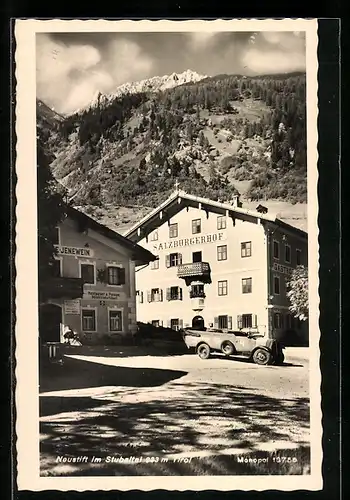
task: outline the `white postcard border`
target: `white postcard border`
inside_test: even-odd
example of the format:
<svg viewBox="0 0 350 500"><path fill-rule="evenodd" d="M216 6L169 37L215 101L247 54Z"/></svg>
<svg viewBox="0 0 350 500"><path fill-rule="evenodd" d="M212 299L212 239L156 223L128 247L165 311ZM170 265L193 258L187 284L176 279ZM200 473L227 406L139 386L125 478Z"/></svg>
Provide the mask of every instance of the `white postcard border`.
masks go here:
<svg viewBox="0 0 350 500"><path fill-rule="evenodd" d="M262 20L250 19L201 21L169 21L45 20L16 20L15 28L16 50L15 54L16 70L16 166L17 181L16 192L16 314L16 392L15 396L16 412L17 485L19 490L37 491L51 489L64 491L107 490L146 490L160 489L184 491L189 490L258 490L274 489L284 491L299 490L320 490L323 484L321 469L322 464L321 383L319 343L319 310L318 281L319 261L318 257L317 140L317 42L317 19L296 19ZM308 223L309 245L310 363L311 472L310 476L252 476L227 476L182 476L181 482L177 476L127 477L39 477L39 409L38 374L37 264L36 146L36 90L35 37L37 32L98 31L125 31L140 31L164 32L171 31L306 31L307 91L307 149L308 171Z"/></svg>

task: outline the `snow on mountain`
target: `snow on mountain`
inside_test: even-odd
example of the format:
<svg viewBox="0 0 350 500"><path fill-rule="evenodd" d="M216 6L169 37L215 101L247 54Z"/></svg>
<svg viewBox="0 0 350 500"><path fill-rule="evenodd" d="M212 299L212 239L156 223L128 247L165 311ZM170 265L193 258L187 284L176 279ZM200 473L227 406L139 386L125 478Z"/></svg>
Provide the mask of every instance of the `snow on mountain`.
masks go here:
<svg viewBox="0 0 350 500"><path fill-rule="evenodd" d="M157 76L135 82L127 82L119 86L112 92L108 94L104 94L100 92L96 92L91 102L84 108L79 109L74 113L80 113L87 109L99 106L106 106L117 97L127 94L131 94L145 92L158 92L188 83L194 83L206 78L207 78L207 75L203 75L191 70L187 70L180 74L174 73L170 75Z"/></svg>

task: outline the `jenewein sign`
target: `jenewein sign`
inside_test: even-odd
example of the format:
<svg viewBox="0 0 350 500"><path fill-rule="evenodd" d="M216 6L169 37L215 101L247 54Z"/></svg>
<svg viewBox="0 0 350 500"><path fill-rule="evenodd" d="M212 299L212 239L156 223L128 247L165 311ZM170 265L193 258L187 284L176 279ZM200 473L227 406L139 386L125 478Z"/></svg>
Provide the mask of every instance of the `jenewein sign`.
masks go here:
<svg viewBox="0 0 350 500"><path fill-rule="evenodd" d="M224 240L224 233L220 232L218 233L213 233L205 235L199 236L195 236L190 238L176 239L162 243L156 244L153 245L153 251L165 250L183 247L210 243L222 241Z"/></svg>
<svg viewBox="0 0 350 500"><path fill-rule="evenodd" d="M58 246L57 249L57 254L60 255L80 256L81 257L93 257L94 253L92 249L84 247L84 248L65 246Z"/></svg>

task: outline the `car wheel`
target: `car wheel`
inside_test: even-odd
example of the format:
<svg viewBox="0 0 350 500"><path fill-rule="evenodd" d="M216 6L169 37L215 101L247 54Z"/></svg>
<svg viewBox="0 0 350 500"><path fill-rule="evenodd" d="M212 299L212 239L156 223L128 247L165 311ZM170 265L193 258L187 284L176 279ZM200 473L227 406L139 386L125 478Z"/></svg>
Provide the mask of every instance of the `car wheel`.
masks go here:
<svg viewBox="0 0 350 500"><path fill-rule="evenodd" d="M224 355L225 354L227 356L232 355L234 352L234 348L233 344L229 341L226 341L222 343L221 349Z"/></svg>
<svg viewBox="0 0 350 500"><path fill-rule="evenodd" d="M253 362L259 365L266 365L270 363L272 357L270 352L264 349L259 348L254 351L253 356Z"/></svg>
<svg viewBox="0 0 350 500"><path fill-rule="evenodd" d="M203 359L208 359L210 355L210 349L209 345L203 343L197 346L197 353L200 358Z"/></svg>

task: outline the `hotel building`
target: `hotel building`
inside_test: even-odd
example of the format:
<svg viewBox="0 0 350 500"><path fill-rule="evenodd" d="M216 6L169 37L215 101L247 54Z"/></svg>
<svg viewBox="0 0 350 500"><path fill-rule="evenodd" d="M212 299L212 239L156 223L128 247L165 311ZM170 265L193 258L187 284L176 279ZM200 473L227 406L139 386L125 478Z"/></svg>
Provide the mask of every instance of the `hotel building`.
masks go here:
<svg viewBox="0 0 350 500"><path fill-rule="evenodd" d="M133 334L137 330L135 295L135 266L147 265L154 257L149 251L76 210L68 207L66 218L57 228L55 264L52 269L53 275L48 283L39 284L39 291L50 297L44 304L40 304L39 329L41 342L59 342L63 340L63 334L67 325L78 334L83 343L107 343L114 338Z"/></svg>
<svg viewBox="0 0 350 500"><path fill-rule="evenodd" d="M209 327L228 329L257 330L268 337L282 339L285 343L306 345L308 341L308 324L294 318L290 312L286 284L291 273L297 265L307 265L308 238L306 233L268 214L265 207L258 206L256 211L245 210L237 197L232 204L217 202L176 191L164 202L127 231L125 236L154 254L158 258L147 266L136 267L137 321L176 329L190 327L196 328Z"/></svg>

